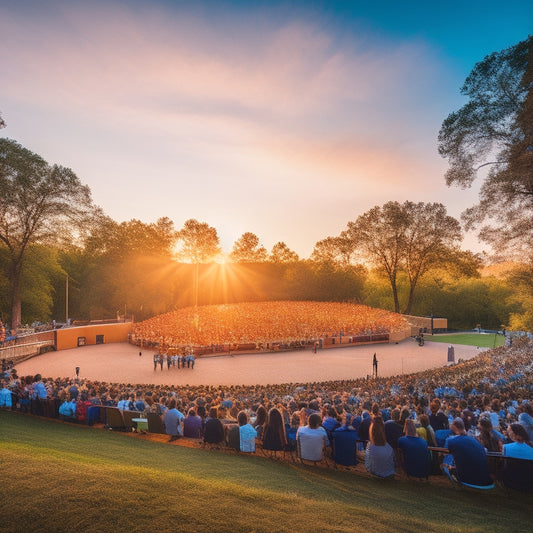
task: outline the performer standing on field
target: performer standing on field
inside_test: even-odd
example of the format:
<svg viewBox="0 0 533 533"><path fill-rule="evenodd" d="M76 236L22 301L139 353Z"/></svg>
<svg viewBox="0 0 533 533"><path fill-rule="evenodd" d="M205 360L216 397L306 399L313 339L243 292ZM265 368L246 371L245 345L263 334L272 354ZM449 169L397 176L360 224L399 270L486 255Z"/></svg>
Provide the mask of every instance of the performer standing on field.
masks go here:
<svg viewBox="0 0 533 533"><path fill-rule="evenodd" d="M378 374L378 362L377 358L376 353L374 353L373 360L373 377L376 378L377 378Z"/></svg>

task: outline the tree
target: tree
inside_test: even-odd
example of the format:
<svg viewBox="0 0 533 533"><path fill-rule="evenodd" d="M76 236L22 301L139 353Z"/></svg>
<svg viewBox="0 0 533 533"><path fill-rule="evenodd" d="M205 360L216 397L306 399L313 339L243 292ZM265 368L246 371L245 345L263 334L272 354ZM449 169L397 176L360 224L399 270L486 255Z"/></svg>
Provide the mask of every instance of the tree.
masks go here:
<svg viewBox="0 0 533 533"><path fill-rule="evenodd" d="M299 257L297 253L293 251L283 242L277 242L272 248L269 260L274 263L293 263L299 261Z"/></svg>
<svg viewBox="0 0 533 533"><path fill-rule="evenodd" d="M0 129L4 128L6 125L6 124L2 117L1 112L0 115Z"/></svg>
<svg viewBox="0 0 533 533"><path fill-rule="evenodd" d="M446 184L470 187L479 174L481 168L487 167L488 171L480 189L479 203L462 213L468 229L481 226L480 238L494 246L497 251L509 251L526 247L531 254L533 236L533 36L505 50L491 54L476 65L466 80L460 92L470 99L463 107L446 118L439 133L439 152L450 164L446 177Z"/></svg>
<svg viewBox="0 0 533 533"><path fill-rule="evenodd" d="M201 223L194 219L190 219L185 222L183 227L177 234L178 241L181 243L181 249L178 253L178 257L188 260L192 263L196 264L201 263L207 263L213 260L221 252L217 230L206 223Z"/></svg>
<svg viewBox="0 0 533 533"><path fill-rule="evenodd" d="M352 240L353 248L362 253L369 263L380 269L387 275L392 291L395 312L400 312L400 303L398 291L398 276L402 271L408 278L409 292L403 313L410 314L417 285L424 274L433 267L441 265L452 257L462 236L460 225L456 219L447 215L445 207L438 203L425 204L406 201L402 204L395 202L388 202L382 207L377 206L357 218L355 222L349 222L344 236Z"/></svg>
<svg viewBox="0 0 533 533"><path fill-rule="evenodd" d="M343 267L348 266L354 249L352 240L345 234L342 234L337 237L328 237L316 243L311 256L311 260L315 262L331 262Z"/></svg>
<svg viewBox="0 0 533 533"><path fill-rule="evenodd" d="M11 327L15 329L21 324L21 276L28 248L33 245L57 242L61 237L70 238L70 232L80 227L94 209L89 188L83 185L72 170L58 165L50 165L38 155L23 147L14 140L2 138L0 142L0 226L0 242L7 247L9 259L8 276L11 292Z"/></svg>
<svg viewBox="0 0 533 533"><path fill-rule="evenodd" d="M254 233L246 232L235 242L230 255L230 259L234 262L239 263L265 262L267 256L267 250L260 244L259 239Z"/></svg>

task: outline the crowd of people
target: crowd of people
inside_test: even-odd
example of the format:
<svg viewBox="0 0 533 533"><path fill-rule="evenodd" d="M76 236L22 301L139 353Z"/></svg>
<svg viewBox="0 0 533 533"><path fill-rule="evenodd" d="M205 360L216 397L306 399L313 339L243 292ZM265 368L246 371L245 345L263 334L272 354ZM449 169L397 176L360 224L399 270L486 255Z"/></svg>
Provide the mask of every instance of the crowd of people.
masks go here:
<svg viewBox="0 0 533 533"><path fill-rule="evenodd" d="M191 307L160 315L133 326L132 341L168 347L222 345L228 344L239 345L247 344L260 345L276 342L288 345L297 342L307 343L322 338L336 336L350 336L389 333L405 329L408 323L402 315L361 305L343 303L290 301L291 302L263 302Z"/></svg>
<svg viewBox="0 0 533 533"><path fill-rule="evenodd" d="M180 349L173 349L161 350L157 353L153 354L153 358L154 372L160 366L161 372L164 368L171 369L189 368L194 369L195 363L195 356L192 348ZM142 355L141 351L138 355Z"/></svg>
<svg viewBox="0 0 533 533"><path fill-rule="evenodd" d="M242 451L254 451L256 442L266 449L294 449L297 438L310 437L329 446L342 436L365 444L364 461L369 472L382 477L393 475L402 465L420 478L432 468L427 446L442 446L451 450L462 442L470 451L478 445L476 449L533 459L533 344L527 337L513 345L484 352L472 359L454 365L413 374L390 377L307 383L288 383L279 385L229 386L206 385L202 386L141 385L100 382L81 379L43 378L39 375L18 377L14 370L3 373L0 394L0 405L40 415L57 416L62 413L62 406L70 404L71 415L82 413L82 418L89 406L115 406L121 409L137 411L141 417L155 412L165 423L167 433L174 439L184 435L215 443L229 439L230 427L239 428L237 442ZM450 446L449 436L462 437Z"/></svg>

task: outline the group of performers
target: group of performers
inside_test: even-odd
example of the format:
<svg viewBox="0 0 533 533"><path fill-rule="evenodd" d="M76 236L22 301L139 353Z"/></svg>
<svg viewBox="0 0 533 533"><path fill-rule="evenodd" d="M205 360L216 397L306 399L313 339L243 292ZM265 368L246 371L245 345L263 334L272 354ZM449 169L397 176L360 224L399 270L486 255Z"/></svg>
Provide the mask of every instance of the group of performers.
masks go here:
<svg viewBox="0 0 533 533"><path fill-rule="evenodd" d="M175 354L171 355L165 352L153 354L154 372L159 364L161 371L162 371L165 365L169 371L171 367L184 368L190 368L194 369L195 361L194 353L192 349L184 350L184 353Z"/></svg>

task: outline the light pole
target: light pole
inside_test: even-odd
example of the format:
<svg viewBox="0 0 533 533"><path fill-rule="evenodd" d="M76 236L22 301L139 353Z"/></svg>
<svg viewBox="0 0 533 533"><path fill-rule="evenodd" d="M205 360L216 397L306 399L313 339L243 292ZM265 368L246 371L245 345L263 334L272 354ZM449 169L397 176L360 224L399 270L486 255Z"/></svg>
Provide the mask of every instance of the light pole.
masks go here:
<svg viewBox="0 0 533 533"><path fill-rule="evenodd" d="M69 276L67 272L66 277L66 304L65 309L66 315L65 324L69 325L68 324L69 310Z"/></svg>

